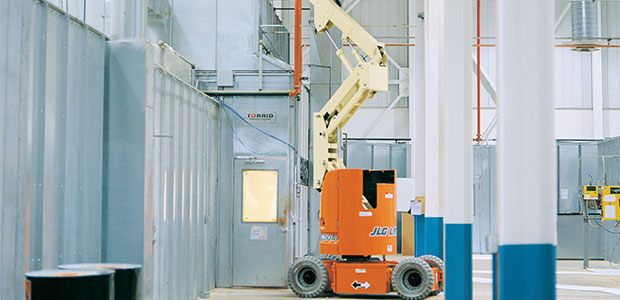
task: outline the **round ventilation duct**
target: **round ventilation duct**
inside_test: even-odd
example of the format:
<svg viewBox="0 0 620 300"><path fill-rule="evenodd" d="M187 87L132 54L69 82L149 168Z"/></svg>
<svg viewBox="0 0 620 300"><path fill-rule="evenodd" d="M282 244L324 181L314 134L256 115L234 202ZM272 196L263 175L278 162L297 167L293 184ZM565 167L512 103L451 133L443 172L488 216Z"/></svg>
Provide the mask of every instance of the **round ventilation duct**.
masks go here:
<svg viewBox="0 0 620 300"><path fill-rule="evenodd" d="M597 50L596 47L599 38L598 17L598 0L572 0L571 3L572 27L572 42L578 45L572 50L581 51L593 51Z"/></svg>

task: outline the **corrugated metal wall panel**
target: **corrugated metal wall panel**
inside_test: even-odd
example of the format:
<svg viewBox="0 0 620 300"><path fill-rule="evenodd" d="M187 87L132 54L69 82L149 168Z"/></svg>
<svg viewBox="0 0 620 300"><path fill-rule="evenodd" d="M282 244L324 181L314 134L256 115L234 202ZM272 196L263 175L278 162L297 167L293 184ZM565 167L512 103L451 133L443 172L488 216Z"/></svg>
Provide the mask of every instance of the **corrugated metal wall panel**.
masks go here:
<svg viewBox="0 0 620 300"><path fill-rule="evenodd" d="M381 142L377 142L361 140L349 140L347 143L347 158L346 165L351 168L372 169L396 169L398 177L409 177L407 170L407 158L411 150L411 144L407 143Z"/></svg>
<svg viewBox="0 0 620 300"><path fill-rule="evenodd" d="M155 154L153 163L156 182L153 192L154 212L154 223L156 234L153 259L154 263L153 288L154 299L191 299L209 291L214 286L215 212L215 196L217 173L218 106L214 101L159 67L155 67L151 88L154 96L154 120Z"/></svg>
<svg viewBox="0 0 620 300"><path fill-rule="evenodd" d="M377 0L373 1L361 1L350 11L350 15L356 20L372 35L378 40L385 43L408 43L408 3L411 1L405 0ZM405 81L403 88L407 83L406 77L408 62L408 47L395 47L391 46L385 48L389 55L403 70L400 75L398 69L391 61L389 64L389 80L396 80L400 79ZM398 85L390 84L388 93L379 93L374 97L365 103L363 107L387 107L391 102L397 98L400 92L404 92L405 97L398 101L395 107L408 107L408 99L406 90L399 91ZM353 55L348 54L349 60L354 61ZM343 71L343 79L349 76ZM348 46L344 51L349 52ZM346 8L348 4L343 5Z"/></svg>
<svg viewBox="0 0 620 300"><path fill-rule="evenodd" d="M592 108L592 59L590 53L573 51L566 48L556 48L555 53L555 86L556 108Z"/></svg>
<svg viewBox="0 0 620 300"><path fill-rule="evenodd" d="M620 76L620 49L609 48L607 49L602 49L603 68L604 86L603 84L604 94L603 93L604 100L604 107L612 109L620 109L620 87L617 83Z"/></svg>
<svg viewBox="0 0 620 300"><path fill-rule="evenodd" d="M600 9L601 19L601 35L604 37L620 37L620 22L617 21L620 16L620 2L616 1L600 1L601 5L601 11Z"/></svg>
<svg viewBox="0 0 620 300"><path fill-rule="evenodd" d="M0 132L2 141L0 199L2 203L2 241L0 299L18 299L23 297L23 271L54 267L62 263L97 262L101 260L101 175L103 131L103 83L106 42L104 37L55 8L47 6L47 2L12 0L2 4L0 19L7 20L0 25L0 31L6 46L0 50L0 92L3 108L0 112ZM5 258L11 259L10 265L6 265Z"/></svg>
<svg viewBox="0 0 620 300"><path fill-rule="evenodd" d="M32 27L21 24L30 24L32 17L32 5L30 1L12 0L0 2L0 37L4 43L0 50L0 233L0 300L10 300L23 298L23 272L26 267L25 262L28 256L24 244L24 239L27 228L25 218L25 211L30 169L26 155L27 143L29 107L32 103L29 90L30 80L30 68L32 64L28 49L32 47L30 31Z"/></svg>
<svg viewBox="0 0 620 300"><path fill-rule="evenodd" d="M606 178L606 185L620 185L620 157L616 156L620 155L620 138L615 138L599 143L599 155L614 156L605 160L605 167L603 168L601 163L599 164L601 170L599 175L599 179ZM618 245L620 242L620 235L613 233L618 231L616 222L610 221L604 221L603 225L608 231L603 233L605 255L603 259L616 263L620 263L620 251L618 251Z"/></svg>

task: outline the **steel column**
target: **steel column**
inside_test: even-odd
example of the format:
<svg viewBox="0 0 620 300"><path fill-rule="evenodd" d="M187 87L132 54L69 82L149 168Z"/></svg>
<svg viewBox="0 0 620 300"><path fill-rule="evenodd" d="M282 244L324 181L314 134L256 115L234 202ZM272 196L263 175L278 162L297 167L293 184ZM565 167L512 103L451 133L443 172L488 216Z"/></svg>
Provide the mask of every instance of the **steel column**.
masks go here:
<svg viewBox="0 0 620 300"><path fill-rule="evenodd" d="M441 151L441 142L442 138L440 100L444 95L443 88L443 53L444 33L443 28L444 20L444 0L426 0L425 7L425 111L425 213L426 221L425 228L426 248L424 252L443 258L443 207L441 191L441 173L443 157Z"/></svg>
<svg viewBox="0 0 620 300"><path fill-rule="evenodd" d="M556 169L554 125L554 2L533 0L499 0L498 5L498 97L498 162L497 167L498 191L498 223L499 245L497 261L498 294L499 299L556 299L555 284L555 270L557 237L556 228Z"/></svg>
<svg viewBox="0 0 620 300"><path fill-rule="evenodd" d="M472 299L472 234L473 202L472 143L471 139L472 129L472 116L471 112L472 100L472 73L470 69L472 26L473 16L471 8L471 2L459 0L447 0L444 9L445 16L444 69L445 82L450 84L449 88L445 85L445 97L441 97L441 106L443 110L443 136L442 153L445 153L443 164L442 189L445 196L445 261L446 265L445 276L445 287L446 299Z"/></svg>

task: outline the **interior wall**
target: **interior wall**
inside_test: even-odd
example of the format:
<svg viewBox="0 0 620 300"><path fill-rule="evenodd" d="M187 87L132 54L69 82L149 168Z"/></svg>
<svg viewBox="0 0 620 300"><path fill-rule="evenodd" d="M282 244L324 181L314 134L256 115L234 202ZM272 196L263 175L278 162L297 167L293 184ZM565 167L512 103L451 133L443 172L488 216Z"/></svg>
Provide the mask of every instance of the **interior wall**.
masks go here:
<svg viewBox="0 0 620 300"><path fill-rule="evenodd" d="M620 105L620 91L615 82L620 70L620 50L613 48L603 49L593 53L576 52L566 48L556 48L555 57L556 125L556 139L582 139L601 138L598 128L603 127L602 137L611 137L620 135L620 122L618 121ZM410 135L403 129L408 127L408 117L391 117L399 114L398 106L388 113L383 113L381 109L371 109L370 100L351 121L346 130L350 137L401 137ZM367 26L371 32L383 35L387 34L371 26L389 25L406 26L407 18L400 20L400 13L404 12L408 1L386 1L380 8L364 9L364 5L375 5L376 0L371 4L367 4L363 1L351 10L351 14L362 24ZM613 1L603 1L601 9L601 36L617 37L620 30L620 25L617 21L620 16L620 3ZM496 0L481 0L481 36L485 37L481 42L492 44L496 42ZM491 82L495 83L497 78L496 51L495 47L481 47L481 65ZM483 108L481 122L483 132L487 129L495 114L494 103L489 93L482 87L481 102ZM556 44L571 42L565 38L571 36L571 21L570 12L557 24L556 37ZM597 94L596 87L602 85L603 114L595 110L593 97ZM556 0L556 18L559 19L569 1ZM369 121L381 116L380 128L368 131ZM594 68L593 55L601 57L602 70ZM402 47L388 47L388 53L399 57L398 52ZM391 36L406 36L406 32L401 32L395 29L389 32ZM496 138L495 129L491 129L487 138ZM387 43L396 43L396 39L378 39ZM597 82L596 71L602 76L601 82ZM407 68L408 64L405 59L400 66ZM382 102L376 100L373 105ZM406 82L403 88L408 88ZM475 112L473 122L476 122Z"/></svg>
<svg viewBox="0 0 620 300"><path fill-rule="evenodd" d="M153 63L152 46L141 41L121 41L110 43L106 84L106 112L104 176L104 261L143 264L143 294L146 299L188 299L207 294L215 285L217 209L217 195L219 143L219 104L161 66Z"/></svg>
<svg viewBox="0 0 620 300"><path fill-rule="evenodd" d="M0 299L23 299L24 271L55 267L61 264L101 261L102 203L102 166L104 75L106 40L99 32L45 2L34 0L11 0L0 3L0 37L5 42L0 51L0 141L0 209Z"/></svg>

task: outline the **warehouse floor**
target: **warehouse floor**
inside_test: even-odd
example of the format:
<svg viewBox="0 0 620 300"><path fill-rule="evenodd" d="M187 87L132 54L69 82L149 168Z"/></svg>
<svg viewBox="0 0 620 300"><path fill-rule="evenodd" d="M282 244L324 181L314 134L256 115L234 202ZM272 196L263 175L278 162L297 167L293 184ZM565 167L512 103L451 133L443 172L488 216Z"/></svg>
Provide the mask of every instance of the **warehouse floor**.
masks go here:
<svg viewBox="0 0 620 300"><path fill-rule="evenodd" d="M598 261L590 261L590 270L581 269L582 261L557 261L557 291L558 299L566 300L583 299L620 299L620 269L616 266L610 266L608 262ZM209 299L218 300L232 300L243 299L254 300L287 299L297 298L290 290L282 289L215 289ZM477 255L474 259L474 299L492 299L491 274L491 256ZM398 297L394 295L379 298L375 297L346 297L346 299L393 299ZM442 294L428 299L443 299ZM396 261L401 257L394 257Z"/></svg>

